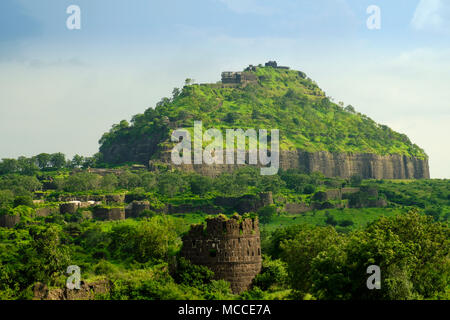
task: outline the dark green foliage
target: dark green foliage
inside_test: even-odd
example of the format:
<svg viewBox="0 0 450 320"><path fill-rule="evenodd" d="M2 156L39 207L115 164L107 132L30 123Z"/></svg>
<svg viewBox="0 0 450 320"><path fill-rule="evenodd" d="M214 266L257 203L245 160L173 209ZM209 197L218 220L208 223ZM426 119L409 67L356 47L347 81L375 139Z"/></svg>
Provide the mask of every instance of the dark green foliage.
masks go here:
<svg viewBox="0 0 450 320"><path fill-rule="evenodd" d="M382 218L371 224L366 229L345 235L338 235L332 229L316 228L302 230L294 239L282 242L283 260L287 262L292 287L302 294L311 293L318 299L406 299L431 298L444 294L448 285L450 241L450 228L441 224L433 223L430 219L412 212L406 215L389 218ZM381 269L381 290L368 290L366 286L367 275L366 270L369 265L378 265Z"/></svg>
<svg viewBox="0 0 450 320"><path fill-rule="evenodd" d="M15 198L13 202L13 207L17 207L22 205L30 207L33 207L33 202L31 196L27 195L29 196L19 196L15 197Z"/></svg>
<svg viewBox="0 0 450 320"><path fill-rule="evenodd" d="M103 190L108 191L115 191L119 184L119 180L116 175L112 174L106 174L101 180L100 185Z"/></svg>
<svg viewBox="0 0 450 320"><path fill-rule="evenodd" d="M263 300L265 295L264 294L264 293L259 287L255 286L250 290L246 291L241 294L239 298L242 300Z"/></svg>
<svg viewBox="0 0 450 320"><path fill-rule="evenodd" d="M327 194L325 192L319 191L314 194L312 199L316 201L326 201L327 199Z"/></svg>
<svg viewBox="0 0 450 320"><path fill-rule="evenodd" d="M191 192L194 194L200 195L204 195L206 193L210 190L212 185L212 179L208 177L195 174L191 176L189 181L190 185Z"/></svg>
<svg viewBox="0 0 450 320"><path fill-rule="evenodd" d="M80 172L82 173L77 173L70 176L64 181L63 187L65 191L70 192L82 191L97 190L100 186L101 181L102 179L100 175L93 174L86 172Z"/></svg>
<svg viewBox="0 0 450 320"><path fill-rule="evenodd" d="M346 227L351 226L355 223L354 222L350 220L343 220L339 222L338 225L342 227Z"/></svg>
<svg viewBox="0 0 450 320"><path fill-rule="evenodd" d="M172 229L170 221L160 217L155 217L148 220L142 221L138 224L126 221L113 226L112 230L108 235L110 242L108 248L114 257L121 259L133 259L139 262L145 262L152 259L166 259L169 252L169 247L173 245L176 239L176 235Z"/></svg>
<svg viewBox="0 0 450 320"><path fill-rule="evenodd" d="M264 255L263 258L261 273L256 276L254 280L255 285L263 290L267 290L272 287L276 286L280 288L286 286L288 282L288 274L286 270L286 266L284 262L280 260L271 260L270 257Z"/></svg>
<svg viewBox="0 0 450 320"><path fill-rule="evenodd" d="M141 177L137 174L133 173L128 170L126 170L120 174L118 180L119 187L123 188L124 189L132 189L140 186L142 182Z"/></svg>
<svg viewBox="0 0 450 320"><path fill-rule="evenodd" d="M359 187L360 186L362 182L362 178L361 175L357 174L358 175L353 175L350 177L350 181L351 185L355 187Z"/></svg>
<svg viewBox="0 0 450 320"><path fill-rule="evenodd" d="M309 184L304 187L303 192L305 194L310 194L314 193L316 189L314 185L310 184Z"/></svg>
<svg viewBox="0 0 450 320"><path fill-rule="evenodd" d="M304 229L310 227L305 225L295 225L289 227L276 229L271 235L271 239L269 247L267 249L267 253L274 259L279 259L282 252L281 245L284 241L293 239L300 232Z"/></svg>
<svg viewBox="0 0 450 320"><path fill-rule="evenodd" d="M341 201L332 199L323 202L325 192L349 184L344 179L324 177L319 173L306 174L299 170L282 171L276 176L261 176L257 168L248 167L212 178L205 178L194 173L165 170L153 172L121 168L125 173L120 186L118 174L101 177L77 170L72 175L65 169L53 172L50 165L31 175L19 169L12 173L0 175L0 214L19 215L22 221L12 229L0 228L0 299L32 299L31 287L38 280L54 287L63 287L67 276L65 271L68 264L75 264L81 267L83 280L106 278L114 284L112 290L103 299L263 299L286 298L351 299L448 299L448 259L449 246L448 221L450 214L449 180L420 180L414 181L364 180L361 184L361 191ZM206 214L199 208L199 212L168 215L162 213L165 206L207 207L218 208L214 201L218 198L234 197L236 205L247 202L252 206L259 203L259 192L273 192L274 205L260 209L262 253L269 256L264 257L262 273L255 278L255 288L239 296L230 294L229 282L211 280L208 271L193 265L185 266L179 278L173 273L169 274L172 259L179 251L181 243L180 239L191 223L203 222ZM37 209L45 205L58 207L60 197L102 197L109 194L126 194L126 203L136 200L149 200L152 209L143 211L140 217L123 221L92 221L82 217L83 208L72 214L52 214L46 217L37 217L31 201L34 191L38 191L35 198L58 203L35 204ZM380 197L388 201L388 208L328 209L328 214L318 209L306 213L286 215L282 212L284 205L291 202L319 205L364 205L375 199L377 188ZM368 275L365 268L372 264L380 265L382 274L382 291L368 291L365 285ZM42 184L52 180L58 190L41 192ZM420 209L419 214L405 214L412 207ZM233 210L227 207L222 212L232 214ZM12 168L15 162L6 161ZM46 161L41 159L41 168ZM432 220L445 223L436 224ZM379 218L384 215L392 218Z"/></svg>
<svg viewBox="0 0 450 320"><path fill-rule="evenodd" d="M65 273L66 269L70 262L70 253L69 248L61 243L61 231L56 227L52 226L40 231L32 232L32 240L29 245L25 245L19 249L19 252L21 259L24 276L26 283L40 281L44 282L55 281L58 276Z"/></svg>
<svg viewBox="0 0 450 320"><path fill-rule="evenodd" d="M0 190L0 208L6 208L12 205L14 200L14 195L12 191L8 190Z"/></svg>
<svg viewBox="0 0 450 320"><path fill-rule="evenodd" d="M66 162L65 155L61 153L56 153L51 155L50 156L50 162L53 168L57 170L60 169L64 168L66 166Z"/></svg>
<svg viewBox="0 0 450 320"><path fill-rule="evenodd" d="M210 283L213 278L214 274L211 270L206 267L192 264L187 260L182 257L180 257L177 262L176 271L174 275L174 280L178 283L199 288L205 285Z"/></svg>
<svg viewBox="0 0 450 320"><path fill-rule="evenodd" d="M325 219L325 223L332 226L335 226L339 223L335 220L334 216L327 216L326 221Z"/></svg>
<svg viewBox="0 0 450 320"><path fill-rule="evenodd" d="M26 191L31 192L39 190L42 188L42 185L35 176L13 175L8 174L0 177L0 190L4 190L7 189L12 191L16 194L18 193L22 193L22 191Z"/></svg>
<svg viewBox="0 0 450 320"><path fill-rule="evenodd" d="M259 221L263 224L269 223L272 219L275 214L276 216L277 210L277 209L275 205L269 205L259 209L257 213L259 218Z"/></svg>
<svg viewBox="0 0 450 320"><path fill-rule="evenodd" d="M183 177L181 173L173 172L167 172L160 175L157 182L158 192L161 194L172 198L175 194L186 191L188 187L188 183Z"/></svg>
<svg viewBox="0 0 450 320"><path fill-rule="evenodd" d="M310 292L313 282L313 275L311 267L311 261L330 246L339 245L342 240L341 236L337 233L333 227L317 227L315 228L304 228L291 240L286 240L281 243L282 254L282 258L287 264L291 287L302 294Z"/></svg>

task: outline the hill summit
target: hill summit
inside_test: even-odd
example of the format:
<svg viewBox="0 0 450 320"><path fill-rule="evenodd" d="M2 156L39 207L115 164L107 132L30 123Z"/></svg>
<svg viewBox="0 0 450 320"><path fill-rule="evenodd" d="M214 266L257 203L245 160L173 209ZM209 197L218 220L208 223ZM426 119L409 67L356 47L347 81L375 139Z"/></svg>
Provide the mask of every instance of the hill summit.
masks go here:
<svg viewBox="0 0 450 320"><path fill-rule="evenodd" d="M187 78L182 89L174 88L171 98L163 98L156 106L132 117L131 124L124 120L113 126L109 132L104 134L100 140L100 151L105 162L113 164L132 162L147 164L163 163L170 165L170 151L175 143L170 141L170 133L177 128L192 130L194 121L202 121L204 130L214 128L222 130L235 128L248 129L278 129L280 137L280 168L285 169L296 168L308 172L319 171L328 176L348 177L357 173L365 178L392 179L429 178L428 157L420 147L412 143L406 135L394 131L387 126L378 124L368 117L359 113L350 105L346 106L334 103L317 84L303 72L280 66L274 61L270 61L264 65L250 66L239 72L227 71L221 73L221 81L211 84L196 84ZM206 174L214 174L235 169L233 165L221 165L207 166L191 165L183 168Z"/></svg>

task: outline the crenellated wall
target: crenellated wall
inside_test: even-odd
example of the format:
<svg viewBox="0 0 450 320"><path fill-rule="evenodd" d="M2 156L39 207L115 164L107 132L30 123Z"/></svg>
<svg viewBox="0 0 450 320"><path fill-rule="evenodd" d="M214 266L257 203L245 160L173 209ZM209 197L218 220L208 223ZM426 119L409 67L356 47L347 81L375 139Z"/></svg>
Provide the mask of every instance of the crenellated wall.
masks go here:
<svg viewBox="0 0 450 320"><path fill-rule="evenodd" d="M233 293L240 293L250 288L253 278L261 271L261 251L259 227L257 218L245 218L243 219L239 216L234 216L229 219L221 215L217 217L206 220L206 229L201 225L193 225L190 230L183 238L183 246L181 251L181 255L195 264L202 265L209 267L215 274L215 279L223 279L230 282Z"/></svg>

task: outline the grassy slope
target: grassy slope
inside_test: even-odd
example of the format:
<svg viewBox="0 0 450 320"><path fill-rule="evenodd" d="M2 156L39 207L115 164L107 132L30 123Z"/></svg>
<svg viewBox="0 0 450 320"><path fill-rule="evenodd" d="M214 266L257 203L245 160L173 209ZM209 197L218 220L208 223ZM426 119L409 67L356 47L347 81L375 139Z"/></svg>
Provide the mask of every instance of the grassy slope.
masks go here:
<svg viewBox="0 0 450 320"><path fill-rule="evenodd" d="M387 154L401 154L423 158L427 155L416 145L411 143L407 136L393 131L386 126L380 125L362 114L349 111L330 101L322 90L310 78L305 78L297 71L261 67L254 72L259 82L235 88L228 87L224 88L217 84L195 85L185 86L180 94L171 99L166 99L155 110L149 109L142 115L134 116L131 126L118 125L102 138L102 144L109 145L126 137L131 144L134 138L143 134L151 134L158 120L167 117L174 127L192 128L194 120L202 120L204 129L213 127L218 129L235 128L280 129L281 148L285 150L300 149L311 151L319 151Z"/></svg>

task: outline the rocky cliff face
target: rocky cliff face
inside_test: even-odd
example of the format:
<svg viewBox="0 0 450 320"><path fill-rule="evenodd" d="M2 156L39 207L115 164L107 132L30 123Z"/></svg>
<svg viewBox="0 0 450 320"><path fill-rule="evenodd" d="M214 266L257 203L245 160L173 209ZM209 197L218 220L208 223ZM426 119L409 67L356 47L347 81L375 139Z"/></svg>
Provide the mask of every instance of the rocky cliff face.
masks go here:
<svg viewBox="0 0 450 320"><path fill-rule="evenodd" d="M430 179L428 159L419 159L402 155L351 154L347 153L332 153L324 151L314 152L308 152L300 150L294 151L281 151L279 167L284 170L291 169L300 169L309 173L316 172L320 172L329 177L337 177L348 178L359 173L364 179ZM210 165L186 165L176 166L171 163L169 152L165 152L159 161L182 170L193 171L204 175L215 176L223 172L230 172L245 165L220 165L216 164ZM155 168L155 161L150 161L150 169Z"/></svg>
<svg viewBox="0 0 450 320"><path fill-rule="evenodd" d="M280 167L284 169L293 168L302 168L309 172L321 172L326 176L334 177L335 176L347 178L353 175L358 174L367 179L421 179L430 177L429 171L428 160L424 159L411 158L403 155L350 154L340 153L332 153L324 151L311 153L299 150L295 151L282 151L280 158Z"/></svg>
<svg viewBox="0 0 450 320"><path fill-rule="evenodd" d="M166 132L162 129L161 132L152 136L144 135L131 143L126 139L120 139L113 144L101 146L100 151L103 155L103 160L108 163L116 163L133 162L147 164L151 156L158 151L158 143L159 143L166 138Z"/></svg>

